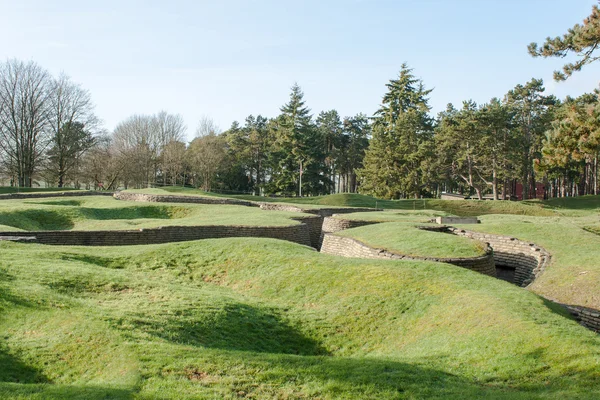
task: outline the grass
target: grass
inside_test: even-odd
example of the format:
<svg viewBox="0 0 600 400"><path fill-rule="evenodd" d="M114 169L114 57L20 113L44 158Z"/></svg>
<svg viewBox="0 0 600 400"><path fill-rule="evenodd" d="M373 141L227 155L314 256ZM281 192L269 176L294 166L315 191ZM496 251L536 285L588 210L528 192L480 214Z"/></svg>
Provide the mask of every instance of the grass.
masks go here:
<svg viewBox="0 0 600 400"><path fill-rule="evenodd" d="M399 254L410 256L448 258L477 257L485 254L484 246L480 243L466 238L444 233L421 230L416 228L413 223L386 222L381 224L369 225L345 230L337 233L336 235L353 238L374 248L383 249Z"/></svg>
<svg viewBox="0 0 600 400"><path fill-rule="evenodd" d="M385 200L359 194L343 193L324 196L276 198L247 195L226 195L207 192L196 189L177 187L165 187L160 189L144 189L140 191L151 194L176 194L180 195L224 197L248 200L253 201L272 202L298 205L302 207L360 207L418 211L433 210L461 216L475 216L489 214L509 214L547 216L556 215L553 209L542 202L534 201L521 202L501 201L488 201L468 200L454 201L431 199Z"/></svg>
<svg viewBox="0 0 600 400"><path fill-rule="evenodd" d="M172 244L108 248L69 247L0 243L1 263L0 278L0 398L154 399L205 398L319 398L324 399L385 398L493 398L516 399L545 398L598 398L600 394L600 338L567 318L560 309L533 294L506 283L452 266L437 263L342 259L324 255L290 243L267 239L222 239Z"/></svg>
<svg viewBox="0 0 600 400"><path fill-rule="evenodd" d="M104 196L87 196L83 197L72 197L67 200L60 198L17 200L0 200L0 230L25 230L29 231L42 230L118 230L149 228L171 225L189 226L194 225L236 225L259 226L281 226L299 224L291 217L298 217L298 213L273 211L267 212L254 207L226 205L179 204L162 203L158 204L122 201Z"/></svg>
<svg viewBox="0 0 600 400"><path fill-rule="evenodd" d="M463 225L465 229L510 236L542 246L553 255L550 267L534 281L530 288L537 293L545 297L565 303L590 307L600 309L600 236L593 232L594 222L598 222L600 215L592 213L576 217L534 217L498 215L481 216L482 224L472 225Z"/></svg>

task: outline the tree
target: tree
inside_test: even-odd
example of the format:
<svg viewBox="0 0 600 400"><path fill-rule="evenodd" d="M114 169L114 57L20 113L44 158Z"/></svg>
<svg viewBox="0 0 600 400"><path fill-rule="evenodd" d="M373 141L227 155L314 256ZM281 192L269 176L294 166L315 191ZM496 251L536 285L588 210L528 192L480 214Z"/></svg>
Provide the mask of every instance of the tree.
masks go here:
<svg viewBox="0 0 600 400"><path fill-rule="evenodd" d="M386 85L388 90L383 98L382 105L373 118L373 137L366 152L364 160L364 167L358 171L359 175L361 192L383 198L399 198L411 196L418 197L425 184L423 177L422 164L425 158L425 144L432 139L432 121L428 114L429 110L427 95L432 91L425 89L422 81L414 77L411 69L403 63L398 79L392 80Z"/></svg>
<svg viewBox="0 0 600 400"><path fill-rule="evenodd" d="M195 138L190 144L186 154L187 162L190 168L195 185L206 191L211 191L218 173L222 167L227 155L227 143L225 137L221 135L215 135L214 133Z"/></svg>
<svg viewBox="0 0 600 400"><path fill-rule="evenodd" d="M182 118L179 114L173 115L162 111L154 115L134 115L119 124L113 134L114 144L127 166L123 178L126 186L130 183L138 187L146 187L153 183L158 183L159 174L164 167L161 163L163 150L168 143L183 140L186 128Z"/></svg>
<svg viewBox="0 0 600 400"><path fill-rule="evenodd" d="M529 54L535 57L558 57L563 58L572 53L577 53L579 58L576 62L564 64L563 71L554 71L554 79L557 81L564 81L575 72L580 70L584 66L600 59L600 56L595 55L597 50L600 45L600 9L598 5L593 6L591 15L585 18L582 25L577 24L561 37L552 38L548 37L541 47L535 43L531 43L528 47Z"/></svg>
<svg viewBox="0 0 600 400"><path fill-rule="evenodd" d="M365 156L365 152L369 145L369 139L371 132L371 128L367 116L361 113L355 116L344 118L342 135L336 157L337 161L337 171L340 176L338 183L338 191L356 193L358 188L357 174L357 170L363 167L363 160Z"/></svg>
<svg viewBox="0 0 600 400"><path fill-rule="evenodd" d="M213 119L205 115L200 118L196 131L196 137L200 137L210 135L217 135L221 133L219 126L215 123Z"/></svg>
<svg viewBox="0 0 600 400"><path fill-rule="evenodd" d="M478 198L482 200L482 192L486 184L481 170L486 164L484 139L478 119L478 105L472 101L464 101L462 110L456 110L450 103L445 112L440 114L440 119L435 131L435 140L439 164L448 172L449 177L461 179L467 186L475 191Z"/></svg>
<svg viewBox="0 0 600 400"><path fill-rule="evenodd" d="M119 179L126 165L123 158L119 157L113 145L112 137L105 134L97 136L93 147L84 154L81 160L81 166L79 174L80 179L85 183L88 188L114 190L118 187Z"/></svg>
<svg viewBox="0 0 600 400"><path fill-rule="evenodd" d="M48 154L48 161L46 165L49 173L53 176L59 187L63 187L68 173L76 166L79 159L83 153L93 146L94 142L93 134L98 124L98 120L94 114L90 93L79 86L71 82L68 77L63 75L53 82L50 98L50 111L49 116L50 120L51 136L50 148Z"/></svg>
<svg viewBox="0 0 600 400"><path fill-rule="evenodd" d="M126 120L118 124L113 133L114 145L125 167L122 176L125 186L133 185L137 187L149 187L154 173L154 166L157 160L159 143L158 143L153 124L152 116L144 115L134 115Z"/></svg>
<svg viewBox="0 0 600 400"><path fill-rule="evenodd" d="M169 179L170 177L170 182L174 187L177 183L177 178L184 172L186 165L185 159L186 151L186 144L177 140L172 140L164 146L161 156L161 160L163 175L163 180L165 185L169 183ZM181 183L185 184L184 179Z"/></svg>
<svg viewBox="0 0 600 400"><path fill-rule="evenodd" d="M316 123L317 132L320 137L325 166L326 170L326 174L330 184L327 189L327 193L331 193L335 192L335 175L337 168L339 153L342 142L343 131L342 122L338 113L336 110L322 111L317 118Z"/></svg>
<svg viewBox="0 0 600 400"><path fill-rule="evenodd" d="M19 186L31 186L34 173L39 165L43 154L50 141L49 117L50 111L50 97L52 90L52 82L48 73L37 64L33 62L26 63L16 60L10 60L0 65L0 148L2 153L3 165L10 176L14 177Z"/></svg>
<svg viewBox="0 0 600 400"><path fill-rule="evenodd" d="M77 166L81 156L93 146L95 142L95 138L84 128L84 124L80 122L68 122L61 127L53 141L52 147L47 151L47 169L58 183L58 187L63 187L68 173L69 173Z"/></svg>
<svg viewBox="0 0 600 400"><path fill-rule="evenodd" d="M597 94L585 94L575 99L569 97L559 108L550 129L546 133L546 137L542 151L543 157L537 166L538 170L547 174L551 179L550 191L555 195L560 196L583 194L598 194L598 158L600 151L600 103Z"/></svg>
<svg viewBox="0 0 600 400"><path fill-rule="evenodd" d="M304 95L298 84L294 84L291 90L289 102L280 108L281 114L276 118L270 121L269 126L270 133L274 140L274 145L270 155L270 160L272 176L268 186L268 192L290 195L295 194L323 194L329 186L329 181L325 174L324 150L317 130L312 121L312 116L303 99Z"/></svg>
<svg viewBox="0 0 600 400"><path fill-rule="evenodd" d="M518 85L506 95L505 102L511 107L515 114L514 126L520 141L522 159L520 165L521 177L523 188L523 199L529 199L535 190L535 175L533 166L541 157L541 150L544 133L549 129L552 118L552 107L556 102L555 96L544 96L543 79L533 79L524 85Z"/></svg>
<svg viewBox="0 0 600 400"><path fill-rule="evenodd" d="M224 133L227 139L228 144L229 154L232 160L232 168L239 168L245 172L244 174L249 182L247 188L258 194L264 190L264 186L268 169L268 164L270 149L272 141L268 127L268 119L260 115L256 117L251 115L246 118L243 128L236 121L228 131Z"/></svg>

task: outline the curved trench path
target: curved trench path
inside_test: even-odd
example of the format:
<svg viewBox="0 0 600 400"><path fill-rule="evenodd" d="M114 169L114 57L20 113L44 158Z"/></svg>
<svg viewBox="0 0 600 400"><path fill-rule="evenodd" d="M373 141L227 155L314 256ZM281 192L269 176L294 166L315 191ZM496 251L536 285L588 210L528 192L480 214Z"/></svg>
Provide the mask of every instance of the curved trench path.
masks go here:
<svg viewBox="0 0 600 400"><path fill-rule="evenodd" d="M205 226L167 227L129 231L62 231L0 232L0 240L61 245L122 245L162 243L213 238L236 237L264 237L285 240L313 247L323 253L353 258L422 260L448 263L491 276L496 277L495 263L515 270L512 283L526 288L541 274L551 261L551 254L540 246L511 237L470 231L449 226L415 226L415 229L422 229L461 236L484 242L486 247L484 256L467 258L411 257L392 251L371 247L355 239L334 234L343 230L380 222L343 219L338 214L382 210L359 208L303 208L291 205L230 199L193 196L156 195L122 192L90 192L33 193L1 194L0 199L18 199L104 195L111 195L118 200L149 202L160 202L250 206L267 210L297 212L305 215L295 218L300 224L281 227ZM600 311L579 306L563 304L583 326L600 333Z"/></svg>

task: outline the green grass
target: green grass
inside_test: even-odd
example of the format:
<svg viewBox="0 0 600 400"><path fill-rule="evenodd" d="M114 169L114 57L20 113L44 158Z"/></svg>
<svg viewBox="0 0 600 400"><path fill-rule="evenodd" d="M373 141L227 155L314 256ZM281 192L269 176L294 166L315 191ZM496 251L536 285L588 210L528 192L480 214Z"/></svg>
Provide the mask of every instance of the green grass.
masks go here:
<svg viewBox="0 0 600 400"><path fill-rule="evenodd" d="M416 228L413 223L387 222L379 224L371 225L349 229L336 233L337 235L352 238L375 248L388 250L395 253L409 256L449 258L462 257L477 257L485 254L484 246L480 243L466 238L444 233L421 230Z"/></svg>
<svg viewBox="0 0 600 400"><path fill-rule="evenodd" d="M471 398L538 399L598 398L600 394L600 338L567 318L560 309L530 292L458 267L435 263L343 259L324 255L294 244L268 239L222 239L174 244L104 248L69 247L0 243L0 398L163 399L198 398L298 398L344 399L369 398Z"/></svg>
<svg viewBox="0 0 600 400"><path fill-rule="evenodd" d="M254 207L226 205L215 205L168 203L148 203L121 201L105 196L87 196L81 197L37 199L19 200L0 200L0 230L24 230L28 231L43 230L121 230L147 228L172 225L188 226L195 225L235 225L258 226L282 226L298 224L292 217L298 217L299 213L272 211L264 211Z"/></svg>
<svg viewBox="0 0 600 400"><path fill-rule="evenodd" d="M57 192L61 192L79 190L72 188L39 188L35 187L31 188L25 187L12 187L0 186L0 194L24 193L34 193Z"/></svg>
<svg viewBox="0 0 600 400"><path fill-rule="evenodd" d="M304 207L310 206L315 207L360 207L405 210L421 211L426 210L433 210L460 216L475 216L489 214L509 214L546 216L555 215L555 210L541 202L535 201L520 202L502 201L485 201L471 200L453 201L433 199L385 200L359 194L342 193L324 196L280 198L265 197L248 195L226 195L207 192L195 189L176 187L165 187L160 189L144 189L140 192L155 194L164 194L175 193L179 195L224 197L256 201L294 204ZM596 196L596 202L600 201L600 196Z"/></svg>
<svg viewBox="0 0 600 400"><path fill-rule="evenodd" d="M600 309L600 236L596 233L588 231L595 227L594 222L598 222L600 215L589 214L585 216L573 217L533 217L498 215L481 216L482 224L461 226L465 229L510 236L542 246L552 254L551 265L534 282L530 289L550 299L554 299L563 303L585 306Z"/></svg>

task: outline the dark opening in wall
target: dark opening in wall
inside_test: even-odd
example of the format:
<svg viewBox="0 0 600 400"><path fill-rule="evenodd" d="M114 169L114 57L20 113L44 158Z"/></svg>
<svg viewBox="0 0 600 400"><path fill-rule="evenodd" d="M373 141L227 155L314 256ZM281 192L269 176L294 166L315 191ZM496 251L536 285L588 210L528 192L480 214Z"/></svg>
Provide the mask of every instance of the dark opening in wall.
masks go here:
<svg viewBox="0 0 600 400"><path fill-rule="evenodd" d="M504 265L496 264L496 275L498 279L504 280L510 283L515 283L514 280L515 278L516 268Z"/></svg>

